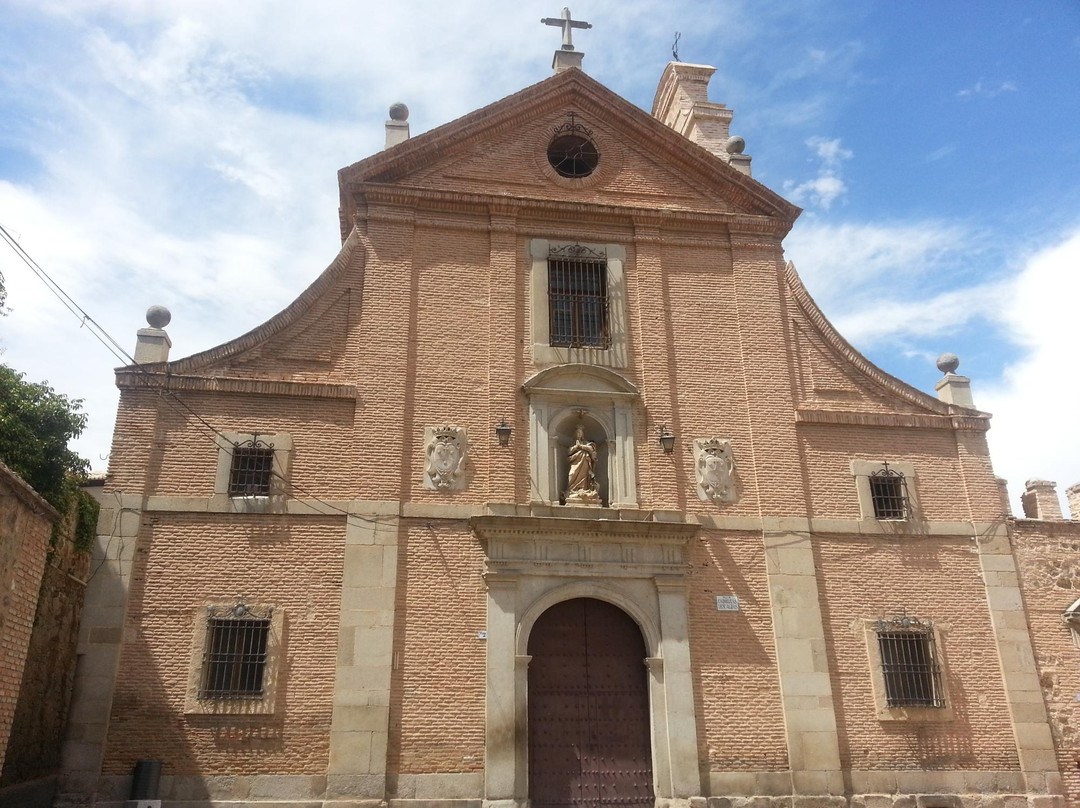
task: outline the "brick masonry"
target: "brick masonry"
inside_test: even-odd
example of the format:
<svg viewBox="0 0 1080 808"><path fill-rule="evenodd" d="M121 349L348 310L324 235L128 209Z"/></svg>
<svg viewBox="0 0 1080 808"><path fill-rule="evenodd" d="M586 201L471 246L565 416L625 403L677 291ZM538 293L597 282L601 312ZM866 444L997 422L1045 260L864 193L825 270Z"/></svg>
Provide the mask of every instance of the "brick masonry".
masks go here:
<svg viewBox="0 0 1080 808"><path fill-rule="evenodd" d="M0 462L0 768L3 765L18 701L49 544L52 527L59 514L26 483Z"/></svg>
<svg viewBox="0 0 1080 808"><path fill-rule="evenodd" d="M658 635L650 670L656 737L668 739L655 764L673 805L830 806L844 804L919 806L1056 804L1056 763L1041 756L1039 710L1021 708L1034 663L1002 656L1027 642L1027 626L1014 624L1007 582L988 594L980 534L996 535L1001 503L985 445L986 417L936 401L873 368L833 332L784 260L781 242L798 209L572 70L341 172L343 251L297 302L253 333L194 357L118 374L122 390L107 488L123 507L103 516L98 553L106 574L88 596L90 625L114 633L83 637L104 711L84 707L73 727L63 804L121 801L135 759L164 761L166 800L300 801L355 804L368 800L489 802L507 808L527 799L527 779L514 751L494 748L496 734L520 745L523 726L493 726L492 659L482 632L497 628L508 690L500 715L514 716L515 681L527 663L516 635L515 593L580 584L585 592L632 592ZM532 355L529 241L538 239L624 246L629 365L616 371L641 393L631 403L637 503L604 519L649 527L676 522L698 527L679 570L645 576L632 548L609 577L596 571L609 544L596 538L596 557L532 560L546 568L493 584L487 546L471 531L469 518L509 508L534 532L559 513L530 476L530 409L520 385L541 369ZM271 604L285 612L280 694L272 714L192 715L184 711L199 606L237 598ZM876 716L864 622L906 611L940 626L951 721L882 721ZM290 435L293 446L286 497L242 508L213 493L219 450L207 426L145 385L168 387L218 431ZM862 515L851 460L908 462L920 510L904 523L879 522ZM578 182L555 176L543 156L549 134L571 109L588 121L603 156L597 174ZM451 493L424 488L424 429L449 422L469 433L468 487ZM719 506L696 496L693 438L730 439L736 464L737 502ZM676 452L666 456L655 443L661 423L676 433ZM514 431L509 447L498 447L492 430L504 418ZM716 595L738 595L739 612L717 612ZM693 693L663 690L682 675Z"/></svg>

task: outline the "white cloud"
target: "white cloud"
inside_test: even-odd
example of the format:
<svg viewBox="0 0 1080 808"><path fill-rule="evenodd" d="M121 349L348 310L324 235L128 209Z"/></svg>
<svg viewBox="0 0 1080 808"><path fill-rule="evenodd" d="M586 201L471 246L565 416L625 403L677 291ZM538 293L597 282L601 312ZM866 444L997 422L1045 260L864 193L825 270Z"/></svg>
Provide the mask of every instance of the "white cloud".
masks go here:
<svg viewBox="0 0 1080 808"><path fill-rule="evenodd" d="M1014 509L1019 515L1018 499L1026 479L1040 477L1058 481L1059 491L1080 481L1080 431L1076 420L1077 404L1080 400L1080 376L1075 370L1077 364L1076 305L1080 298L1080 231L1075 232L1057 244L1029 257L1001 300L998 316L1014 341L1028 349L1022 359L1008 367L1000 383L991 386L980 384L976 405L994 414L989 440L996 472L1008 480Z"/></svg>
<svg viewBox="0 0 1080 808"><path fill-rule="evenodd" d="M796 203L810 203L827 211L833 203L847 192L847 185L840 176L842 163L853 157L853 151L843 147L839 138L829 139L818 136L807 139L806 144L815 154L819 161L819 173L817 177L798 184L790 180L784 183L785 192Z"/></svg>
<svg viewBox="0 0 1080 808"><path fill-rule="evenodd" d="M987 83L981 79L973 85L956 92L957 97L979 97L991 99L1008 92L1015 92L1019 89L1016 81L1004 81L996 84L992 83Z"/></svg>
<svg viewBox="0 0 1080 808"><path fill-rule="evenodd" d="M946 222L930 220L912 222L827 224L813 220L799 221L785 242L786 254L796 264L809 289L822 304L831 304L841 298L850 299L856 294L884 292L887 298L892 298L904 288L912 288L915 281L962 253L970 254L974 248L974 237L966 228Z"/></svg>

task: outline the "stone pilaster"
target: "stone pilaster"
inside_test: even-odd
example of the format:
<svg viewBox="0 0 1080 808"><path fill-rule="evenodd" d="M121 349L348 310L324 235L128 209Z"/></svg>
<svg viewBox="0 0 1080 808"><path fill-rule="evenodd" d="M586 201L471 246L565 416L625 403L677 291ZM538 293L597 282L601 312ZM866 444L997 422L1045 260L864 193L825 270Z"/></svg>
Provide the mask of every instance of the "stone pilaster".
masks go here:
<svg viewBox="0 0 1080 808"><path fill-rule="evenodd" d="M766 567L770 593L779 678L787 735L793 796L843 795L844 785L840 764L839 743L811 537L807 533L765 532Z"/></svg>
<svg viewBox="0 0 1080 808"><path fill-rule="evenodd" d="M327 805L334 805L333 800L385 799L397 570L398 519L396 514L379 517L350 515L347 522L339 630L339 638L327 776Z"/></svg>
<svg viewBox="0 0 1080 808"><path fill-rule="evenodd" d="M1033 650L1015 562L1006 528L1002 525L978 537L978 549L987 598L1017 750L1026 790L1031 794L1059 795L1062 791L1062 784Z"/></svg>

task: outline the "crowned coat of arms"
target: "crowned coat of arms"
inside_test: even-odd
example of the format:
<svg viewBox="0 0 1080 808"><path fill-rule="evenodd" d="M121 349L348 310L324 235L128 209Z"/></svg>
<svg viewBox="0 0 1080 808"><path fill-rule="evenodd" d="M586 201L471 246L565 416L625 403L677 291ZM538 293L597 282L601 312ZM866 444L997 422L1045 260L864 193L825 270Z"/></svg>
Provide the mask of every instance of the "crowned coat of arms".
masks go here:
<svg viewBox="0 0 1080 808"><path fill-rule="evenodd" d="M695 468L698 499L722 503L733 503L738 499L733 456L730 441L720 438L695 439L694 444Z"/></svg>
<svg viewBox="0 0 1080 808"><path fill-rule="evenodd" d="M424 482L425 487L442 491L459 490L466 487L465 467L467 452L467 437L464 429L451 425L436 426L425 429L426 463Z"/></svg>

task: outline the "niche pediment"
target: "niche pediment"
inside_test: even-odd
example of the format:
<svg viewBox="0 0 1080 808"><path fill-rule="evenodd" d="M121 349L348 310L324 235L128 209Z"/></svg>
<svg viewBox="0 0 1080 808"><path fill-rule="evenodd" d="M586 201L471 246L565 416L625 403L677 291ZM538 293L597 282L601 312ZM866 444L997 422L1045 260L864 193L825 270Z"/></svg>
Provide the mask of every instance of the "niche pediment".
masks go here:
<svg viewBox="0 0 1080 808"><path fill-rule="evenodd" d="M641 397L638 388L618 373L603 367L584 364L566 364L545 369L535 374L523 383L522 388L526 395L530 397L543 396L553 398L566 397L602 399L635 399Z"/></svg>

